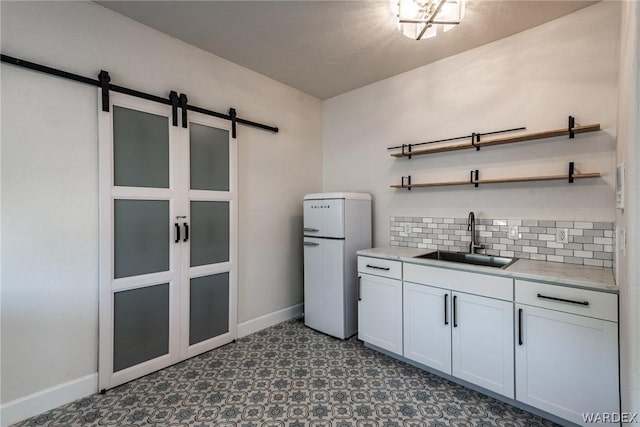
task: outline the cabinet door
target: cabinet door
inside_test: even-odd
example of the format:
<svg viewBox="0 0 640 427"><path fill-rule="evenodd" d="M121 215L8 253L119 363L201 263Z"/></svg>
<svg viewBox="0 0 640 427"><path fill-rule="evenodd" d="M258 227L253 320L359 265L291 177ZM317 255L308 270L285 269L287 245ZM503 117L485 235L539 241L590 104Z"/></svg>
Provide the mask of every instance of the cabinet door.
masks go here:
<svg viewBox="0 0 640 427"><path fill-rule="evenodd" d="M424 285L420 285L404 282L403 287L404 352L404 357L451 375L451 291Z"/></svg>
<svg viewBox="0 0 640 427"><path fill-rule="evenodd" d="M516 399L578 424L586 425L582 413L610 413L619 411L618 392L618 346L617 323L525 305L516 305L516 324L518 328L516 335Z"/></svg>
<svg viewBox="0 0 640 427"><path fill-rule="evenodd" d="M400 355L402 354L402 281L379 277L366 274L359 274L358 330L358 338L373 345Z"/></svg>
<svg viewBox="0 0 640 427"><path fill-rule="evenodd" d="M452 343L453 361L452 372L454 376L511 398L514 397L513 315L513 303L500 300L461 293L453 292L452 297Z"/></svg>

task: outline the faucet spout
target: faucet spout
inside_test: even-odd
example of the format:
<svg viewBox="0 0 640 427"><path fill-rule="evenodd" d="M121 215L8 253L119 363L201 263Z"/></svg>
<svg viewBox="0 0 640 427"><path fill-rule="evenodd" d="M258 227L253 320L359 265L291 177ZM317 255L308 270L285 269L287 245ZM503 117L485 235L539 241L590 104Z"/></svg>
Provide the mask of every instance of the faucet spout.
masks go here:
<svg viewBox="0 0 640 427"><path fill-rule="evenodd" d="M469 246L469 253L474 254L476 251L476 249L484 249L484 245L476 243L475 220L475 215L473 211L470 211L468 217L468 229L470 232L470 238L471 238Z"/></svg>

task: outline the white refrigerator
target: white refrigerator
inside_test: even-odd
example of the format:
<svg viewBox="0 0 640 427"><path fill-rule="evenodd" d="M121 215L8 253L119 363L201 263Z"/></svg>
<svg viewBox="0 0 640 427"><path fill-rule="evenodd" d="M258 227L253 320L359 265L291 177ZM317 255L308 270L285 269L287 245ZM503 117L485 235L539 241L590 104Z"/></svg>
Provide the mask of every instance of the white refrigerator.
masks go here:
<svg viewBox="0 0 640 427"><path fill-rule="evenodd" d="M303 224L304 230L304 310L305 325L316 330L341 339L347 338L357 333L357 263L356 250L371 248L371 198L369 194L361 193L318 193L305 195L304 200Z"/></svg>

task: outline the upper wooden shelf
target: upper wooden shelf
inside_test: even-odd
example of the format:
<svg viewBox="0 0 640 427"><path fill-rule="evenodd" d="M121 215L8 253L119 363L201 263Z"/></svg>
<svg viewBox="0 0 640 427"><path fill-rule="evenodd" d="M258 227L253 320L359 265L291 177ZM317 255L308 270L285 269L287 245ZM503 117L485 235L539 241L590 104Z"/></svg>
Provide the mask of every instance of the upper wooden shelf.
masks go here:
<svg viewBox="0 0 640 427"><path fill-rule="evenodd" d="M413 156L468 149L478 149L482 147L515 143L520 142L570 135L570 130L566 128L554 130L523 134L506 137L497 138L478 141L473 144L470 142L459 143L447 145L431 146L423 148L414 149L410 151L398 152L391 153L391 157L409 157ZM600 123L587 125L573 127L572 130L574 134L600 131Z"/></svg>

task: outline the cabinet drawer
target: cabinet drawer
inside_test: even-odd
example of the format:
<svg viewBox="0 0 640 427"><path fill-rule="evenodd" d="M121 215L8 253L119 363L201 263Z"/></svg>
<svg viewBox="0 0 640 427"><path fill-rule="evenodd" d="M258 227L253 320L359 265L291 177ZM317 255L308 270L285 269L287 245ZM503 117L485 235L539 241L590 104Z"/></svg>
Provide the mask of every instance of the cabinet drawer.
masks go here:
<svg viewBox="0 0 640 427"><path fill-rule="evenodd" d="M399 261L395 261L386 259L358 256L358 272L396 279L402 279L402 263Z"/></svg>
<svg viewBox="0 0 640 427"><path fill-rule="evenodd" d="M522 280L515 280L515 300L519 303L535 306L611 321L618 322L618 301L617 294L607 293L563 286Z"/></svg>
<svg viewBox="0 0 640 427"><path fill-rule="evenodd" d="M410 282L449 289L456 291L510 301L513 301L513 279L509 278L456 270L428 266L415 264L405 263L404 268L404 280Z"/></svg>

